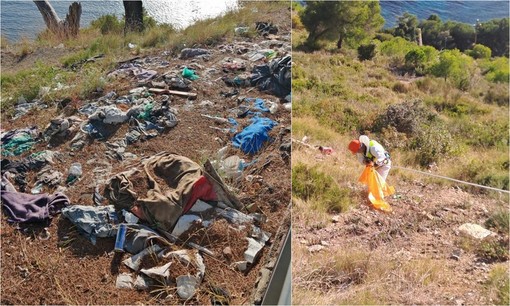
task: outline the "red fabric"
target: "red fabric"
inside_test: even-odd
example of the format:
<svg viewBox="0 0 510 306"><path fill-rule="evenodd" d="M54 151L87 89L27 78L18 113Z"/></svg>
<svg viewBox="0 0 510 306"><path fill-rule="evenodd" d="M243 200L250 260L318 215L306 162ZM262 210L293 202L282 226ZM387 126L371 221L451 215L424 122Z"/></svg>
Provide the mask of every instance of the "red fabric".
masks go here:
<svg viewBox="0 0 510 306"><path fill-rule="evenodd" d="M191 198L188 201L183 209L183 214L189 211L196 201L199 199L206 201L213 201L217 200L217 196L214 190L212 185L205 176L201 176L193 185Z"/></svg>

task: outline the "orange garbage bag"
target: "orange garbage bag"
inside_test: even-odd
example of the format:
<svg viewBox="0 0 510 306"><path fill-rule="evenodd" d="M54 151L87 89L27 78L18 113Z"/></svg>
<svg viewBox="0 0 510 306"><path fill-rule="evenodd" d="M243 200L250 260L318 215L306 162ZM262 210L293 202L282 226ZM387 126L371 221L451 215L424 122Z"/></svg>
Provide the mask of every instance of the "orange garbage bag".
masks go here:
<svg viewBox="0 0 510 306"><path fill-rule="evenodd" d="M391 206L384 200L384 197L394 194L395 190L393 186L388 185L385 181L380 175L374 168L373 166L367 165L365 169L361 175L358 181L368 186L368 197L374 208L387 212L391 212L392 210Z"/></svg>

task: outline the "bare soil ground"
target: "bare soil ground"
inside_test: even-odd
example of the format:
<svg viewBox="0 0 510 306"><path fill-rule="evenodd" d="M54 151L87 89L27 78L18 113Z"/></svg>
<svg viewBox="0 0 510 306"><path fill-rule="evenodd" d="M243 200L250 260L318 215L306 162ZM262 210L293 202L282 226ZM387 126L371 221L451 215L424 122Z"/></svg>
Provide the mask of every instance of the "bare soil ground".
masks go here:
<svg viewBox="0 0 510 306"><path fill-rule="evenodd" d="M464 223L475 223L483 226L494 210L508 208L507 198L466 192L456 187L447 187L434 184L426 184L419 180L402 180L389 174L390 184L394 184L398 196L387 199L393 209L392 213L379 212L370 207L365 187L355 183L361 172L361 167L358 173L352 173L353 208L343 214L330 214L327 222L313 219L304 204L295 203L293 207L293 269L302 271L293 275L293 302L300 304L318 303L407 304L435 304L482 305L495 303L485 286L491 270L495 265L508 264L508 260L488 260L465 245L466 239L457 228ZM329 163L342 167L330 157L322 157L316 163ZM313 159L316 153L304 148L299 154ZM505 240L508 249L508 233L499 233L501 239Z"/></svg>
<svg viewBox="0 0 510 306"><path fill-rule="evenodd" d="M98 238L97 245L93 245L77 231L73 224L62 216L57 216L49 224L9 224L3 214L1 221L1 304L177 304L182 303L175 294L157 296L154 292L116 289L115 284L117 274L129 271L120 261L129 255L120 258L113 252L114 238ZM248 161L258 158L258 162L246 170L261 176L262 180L227 182L235 187L243 205L256 204L258 211L268 218L262 229L272 234L272 238L253 268L244 274L234 269L223 259L205 257L206 273L203 283L195 296L187 304L212 304L213 288L222 288L229 292L231 304L252 303L253 294L260 268L276 258L283 232L290 227L289 203L290 199L290 159L281 157L280 144L290 141L290 133L284 131L290 127L290 113L281 106L276 113L266 115L279 124L269 134L274 141L269 143L255 156L247 156L242 151L231 148L227 155L235 154ZM221 53L213 47L213 54L210 61L197 61L203 68L197 69L200 79L193 82L193 91L199 95L190 108L190 101L179 97L172 97L171 106L177 109L179 122L177 126L154 138L128 146L126 151L142 157L165 151L178 153L200 163L207 157L213 158L218 150L230 142L233 135L209 128L210 126L227 127L216 124L200 114L228 117L228 109L236 107L238 96L257 97L280 103L277 98L253 88L240 88L240 95L226 99L220 95L221 91L232 91L219 78L227 74L222 72L221 65L225 57L236 57L236 55ZM63 158L52 167L66 175L71 163L81 162L84 174L81 180L69 187L66 193L72 204L93 205L94 177L92 170L97 163L86 163L91 160L104 160L106 147L103 141L93 140L80 151L70 152L69 137L49 149L63 153ZM41 129L53 118L61 113L55 107L41 111L34 111L15 121L2 117L2 130L8 130L36 125ZM270 17L279 26L280 34L289 37L290 25L289 11L283 10ZM107 85L103 92L114 90L121 96L136 86L135 80L124 80ZM171 62L170 67L158 70L158 74L190 62L167 55L163 58ZM112 174L128 169L132 163L108 160L112 166ZM13 58L2 54L2 69L19 69ZM47 143L39 142L31 151L13 159L25 157L31 153L47 149ZM110 140L123 136L127 130L127 123L123 123ZM29 188L33 187L36 173L30 173L27 178ZM203 107L198 104L206 99L214 103L213 107ZM238 38L253 43L263 41L263 37L258 36L253 39ZM204 77L204 72L210 68L216 68L216 74ZM77 108L87 101L73 101ZM45 241L45 227L50 237ZM44 52L37 52L31 56L39 54L45 58ZM162 50L153 54L161 57ZM23 60L35 63L30 57ZM245 126L247 122L240 120L240 125ZM43 192L54 192L46 188Z"/></svg>

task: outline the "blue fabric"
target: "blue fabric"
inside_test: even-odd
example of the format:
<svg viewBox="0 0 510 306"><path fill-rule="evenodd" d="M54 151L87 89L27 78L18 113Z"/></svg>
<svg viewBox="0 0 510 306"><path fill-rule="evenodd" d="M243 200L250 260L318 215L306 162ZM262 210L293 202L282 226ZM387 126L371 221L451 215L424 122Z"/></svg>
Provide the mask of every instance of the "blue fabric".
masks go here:
<svg viewBox="0 0 510 306"><path fill-rule="evenodd" d="M227 118L230 124L232 124L233 127L228 130L232 133L235 133L237 130L238 123L237 122L234 118Z"/></svg>
<svg viewBox="0 0 510 306"><path fill-rule="evenodd" d="M258 152L266 141L270 140L268 132L275 126L277 125L277 123L268 118L262 117L255 117L251 119L252 123L241 131L241 132L235 135L232 140L234 147L239 148L244 152L248 154L254 154Z"/></svg>
<svg viewBox="0 0 510 306"><path fill-rule="evenodd" d="M261 111L265 112L269 112L270 110L266 107L263 99L257 98L256 98L254 102L254 108Z"/></svg>

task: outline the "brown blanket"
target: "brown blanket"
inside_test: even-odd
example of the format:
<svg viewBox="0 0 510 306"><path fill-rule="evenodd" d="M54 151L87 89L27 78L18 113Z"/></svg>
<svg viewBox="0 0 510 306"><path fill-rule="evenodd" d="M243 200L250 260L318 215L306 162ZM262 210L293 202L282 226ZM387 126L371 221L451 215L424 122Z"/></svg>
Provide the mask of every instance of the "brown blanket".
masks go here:
<svg viewBox="0 0 510 306"><path fill-rule="evenodd" d="M181 216L184 207L192 195L194 183L203 175L203 171L199 165L186 157L166 152L162 152L142 161L141 164L143 168L142 178L139 177L140 170L136 169L118 174L110 180L105 189L105 195L114 206L118 209L131 209L133 205L139 204L147 220L154 226L169 231L173 228L177 220ZM133 183L138 186L142 184L147 184L146 189L146 194L137 194L134 190ZM136 174L136 182L129 181Z"/></svg>

